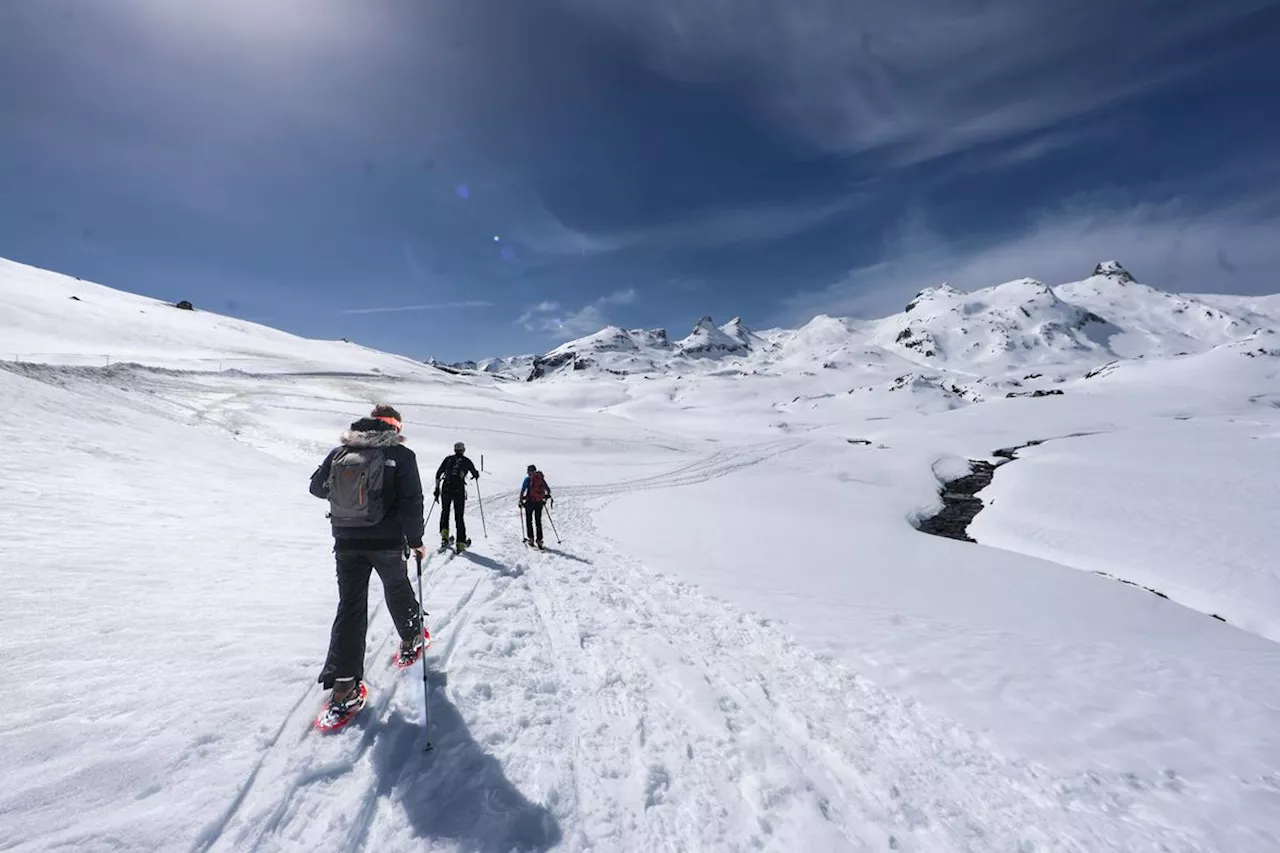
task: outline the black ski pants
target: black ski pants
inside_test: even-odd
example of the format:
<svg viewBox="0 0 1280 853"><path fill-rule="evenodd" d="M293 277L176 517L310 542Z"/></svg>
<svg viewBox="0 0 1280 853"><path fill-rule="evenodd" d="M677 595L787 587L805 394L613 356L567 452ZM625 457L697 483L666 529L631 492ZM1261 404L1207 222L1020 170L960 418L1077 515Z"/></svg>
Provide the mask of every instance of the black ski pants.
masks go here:
<svg viewBox="0 0 1280 853"><path fill-rule="evenodd" d="M441 505L440 530L442 538L447 538L449 531L449 516L451 507L455 517L456 540L460 542L467 540L464 513L467 496L465 490L449 491L442 490L440 497Z"/></svg>
<svg viewBox="0 0 1280 853"><path fill-rule="evenodd" d="M543 530L542 517L544 505L543 501L532 501L526 500L524 504L525 526L528 539L537 543L543 543Z"/></svg>
<svg viewBox="0 0 1280 853"><path fill-rule="evenodd" d="M318 680L329 690L336 680L348 678L362 679L366 645L369 582L372 570L377 572L382 584L386 605L401 639L408 639L423 631L418 604L408 573L406 559L403 550L340 550L335 552L339 602L332 628L327 659Z"/></svg>

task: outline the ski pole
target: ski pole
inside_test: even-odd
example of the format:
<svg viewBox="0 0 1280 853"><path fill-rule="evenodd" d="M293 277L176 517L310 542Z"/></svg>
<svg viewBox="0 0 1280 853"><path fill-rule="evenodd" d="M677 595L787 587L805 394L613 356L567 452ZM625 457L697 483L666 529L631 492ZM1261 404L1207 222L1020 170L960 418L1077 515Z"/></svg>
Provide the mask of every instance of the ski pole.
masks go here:
<svg viewBox="0 0 1280 853"><path fill-rule="evenodd" d="M557 540L557 544L562 544L562 541L559 536L554 523L554 520L551 514L551 510L550 505L546 507L547 516Z"/></svg>
<svg viewBox="0 0 1280 853"><path fill-rule="evenodd" d="M474 480L476 488L478 501L482 522L482 529L487 540L487 525L486 527L483 506L483 500L480 491L478 478Z"/></svg>
<svg viewBox="0 0 1280 853"><path fill-rule="evenodd" d="M520 518L520 524L522 532L522 541L527 543L529 538L526 526L525 512L522 505L518 505L517 509L518 515Z"/></svg>
<svg viewBox="0 0 1280 853"><path fill-rule="evenodd" d="M431 739L431 715L429 697L429 687L425 648L421 655L423 680L426 744L423 752L428 752L432 750L433 746ZM425 613L422 589L422 557L415 555L416 559L420 624L425 631Z"/></svg>
<svg viewBox="0 0 1280 853"><path fill-rule="evenodd" d="M429 524L430 518L439 500L437 496L434 500L430 508L424 521L424 526Z"/></svg>

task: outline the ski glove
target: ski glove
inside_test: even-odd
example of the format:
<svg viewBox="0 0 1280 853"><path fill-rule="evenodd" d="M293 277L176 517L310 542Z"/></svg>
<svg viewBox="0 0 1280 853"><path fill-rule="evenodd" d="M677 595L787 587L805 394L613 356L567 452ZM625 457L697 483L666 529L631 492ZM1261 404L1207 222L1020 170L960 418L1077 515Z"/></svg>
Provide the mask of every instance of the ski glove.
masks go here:
<svg viewBox="0 0 1280 853"><path fill-rule="evenodd" d="M440 493L440 492L439 488L436 488L433 493L433 497L437 500L439 499Z"/></svg>

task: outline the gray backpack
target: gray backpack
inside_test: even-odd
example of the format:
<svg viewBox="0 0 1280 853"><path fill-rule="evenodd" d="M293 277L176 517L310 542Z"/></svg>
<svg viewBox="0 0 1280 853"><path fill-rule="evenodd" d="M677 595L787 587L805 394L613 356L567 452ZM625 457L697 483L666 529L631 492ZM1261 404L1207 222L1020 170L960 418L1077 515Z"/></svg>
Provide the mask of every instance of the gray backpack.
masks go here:
<svg viewBox="0 0 1280 853"><path fill-rule="evenodd" d="M375 526L384 519L385 512L383 501L384 472L386 461L383 450L378 448L341 447L333 457L328 482L330 509L329 516L333 526L358 528Z"/></svg>

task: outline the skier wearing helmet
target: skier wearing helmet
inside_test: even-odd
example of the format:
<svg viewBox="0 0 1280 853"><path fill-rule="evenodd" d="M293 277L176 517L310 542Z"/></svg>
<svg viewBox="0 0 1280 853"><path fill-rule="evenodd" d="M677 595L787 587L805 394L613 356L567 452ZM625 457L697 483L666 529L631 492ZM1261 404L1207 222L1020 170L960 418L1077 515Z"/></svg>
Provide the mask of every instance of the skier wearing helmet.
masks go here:
<svg viewBox="0 0 1280 853"><path fill-rule="evenodd" d="M455 517L456 538L454 542L458 553L462 552L471 544L466 534L464 514L466 498L465 478L468 473L477 481L480 475L474 464L465 454L466 447L461 441L454 444L454 453L443 460L436 473L434 496L441 504L440 528L441 540L441 550L448 548L450 543L449 528L449 515L452 507Z"/></svg>

